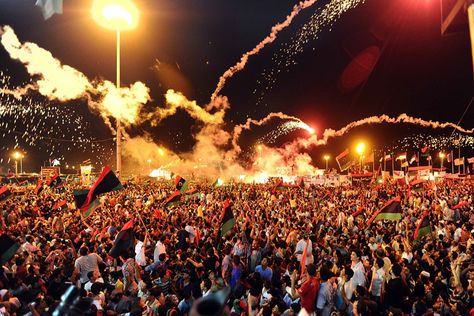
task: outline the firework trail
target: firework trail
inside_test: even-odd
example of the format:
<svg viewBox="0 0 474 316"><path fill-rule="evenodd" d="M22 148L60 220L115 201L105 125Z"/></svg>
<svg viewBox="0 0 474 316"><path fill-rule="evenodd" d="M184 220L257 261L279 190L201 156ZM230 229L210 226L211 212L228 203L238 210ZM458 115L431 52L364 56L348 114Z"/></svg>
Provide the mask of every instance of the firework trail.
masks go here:
<svg viewBox="0 0 474 316"><path fill-rule="evenodd" d="M409 116L404 113L396 117L389 117L388 115L374 116L355 121L348 124L339 130L327 129L323 132L323 137L319 139L314 135L306 139L298 139L285 146L286 150L296 152L302 149L307 148L310 146L317 146L326 145L330 138L341 137L353 129L364 125L388 123L389 124L410 124L435 129L453 128L459 132L467 134L473 134L474 129L465 129L460 126L450 122L440 122L422 119Z"/></svg>
<svg viewBox="0 0 474 316"><path fill-rule="evenodd" d="M259 143L263 143L270 144L274 143L279 137L286 135L297 129L303 129L307 131L311 134L315 131L309 126L305 123L301 121L287 121L280 125L276 128L270 132L268 133L259 140Z"/></svg>
<svg viewBox="0 0 474 316"><path fill-rule="evenodd" d="M266 45L272 43L277 37L278 33L290 25L293 20L302 10L307 8L313 5L317 0L305 0L307 1L302 1L298 4L294 6L292 12L286 17L285 21L279 23L272 27L270 34L259 43L251 50L247 52L241 57L240 61L226 71L224 73L219 79L218 84L215 90L212 94L211 99L211 103L218 95L224 86L227 79L231 78L234 74L244 69L247 63L250 56L258 54Z"/></svg>
<svg viewBox="0 0 474 316"><path fill-rule="evenodd" d="M272 57L273 66L263 71L261 75L262 79L257 80L257 85L262 89L256 88L252 93L257 96L257 105L262 102L266 93L270 92L277 80L280 73L288 70L289 67L297 65L296 57L303 52L309 43L313 43L319 36L323 30L330 29L335 22L346 12L358 6L359 4L364 3L364 0L332 0L321 8L320 8L311 16L307 22L303 24L292 38L282 45L280 49Z"/></svg>
<svg viewBox="0 0 474 316"><path fill-rule="evenodd" d="M299 118L285 114L281 112L274 112L269 114L264 118L260 120L257 120L249 118L247 120L244 124L236 125L234 128L233 132L232 145L234 149L234 154L239 154L242 150L238 144L238 140L241 134L245 130L250 130L252 125L261 126L265 124L271 120L275 118L286 120L290 120L299 122L303 122Z"/></svg>

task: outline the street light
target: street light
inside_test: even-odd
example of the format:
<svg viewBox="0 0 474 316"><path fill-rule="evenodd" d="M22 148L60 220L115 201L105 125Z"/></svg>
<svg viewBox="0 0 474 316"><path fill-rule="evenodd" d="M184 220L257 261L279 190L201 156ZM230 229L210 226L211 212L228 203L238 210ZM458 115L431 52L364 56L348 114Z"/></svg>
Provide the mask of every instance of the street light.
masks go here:
<svg viewBox="0 0 474 316"><path fill-rule="evenodd" d="M101 26L105 28L116 32L116 86L119 91L120 88L120 31L130 30L136 27L138 23L139 12L137 8L131 0L94 0L91 11L94 20ZM120 177L121 167L122 167L121 158L121 121L117 117L116 128L116 144L117 176Z"/></svg>
<svg viewBox="0 0 474 316"><path fill-rule="evenodd" d="M439 156L441 160L441 172L443 168L443 166L445 155L442 151L441 153L440 151Z"/></svg>
<svg viewBox="0 0 474 316"><path fill-rule="evenodd" d="M326 165L325 169L328 170L328 161L330 158L330 156L328 155L324 155L324 157L323 157L325 161L325 165Z"/></svg>
<svg viewBox="0 0 474 316"><path fill-rule="evenodd" d="M13 158L15 159L15 175L18 176L18 161L20 158L20 173L23 173L22 162L23 157L24 159L24 155L21 153L17 151L16 150L13 154Z"/></svg>
<svg viewBox="0 0 474 316"><path fill-rule="evenodd" d="M365 147L366 147L365 143L361 142L357 145L356 150L356 151L359 155L360 161L360 169L362 172L362 163L363 155L365 151Z"/></svg>

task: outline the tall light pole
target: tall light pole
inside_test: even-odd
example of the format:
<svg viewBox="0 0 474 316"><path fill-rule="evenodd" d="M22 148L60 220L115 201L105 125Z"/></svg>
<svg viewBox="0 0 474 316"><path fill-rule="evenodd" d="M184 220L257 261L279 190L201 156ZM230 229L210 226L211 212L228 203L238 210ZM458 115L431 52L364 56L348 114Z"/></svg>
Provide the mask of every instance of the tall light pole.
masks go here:
<svg viewBox="0 0 474 316"><path fill-rule="evenodd" d="M94 20L101 26L116 32L116 84L117 90L120 90L120 31L130 30L136 27L138 23L138 9L131 0L95 0L93 4L91 12ZM121 122L119 118L116 119L116 162L117 176L120 177L120 172L122 171L121 150Z"/></svg>
<svg viewBox="0 0 474 316"><path fill-rule="evenodd" d="M443 168L443 166L445 155L442 151L441 153L440 151L439 156L441 160L441 172Z"/></svg>
<svg viewBox="0 0 474 316"><path fill-rule="evenodd" d="M362 173L362 165L363 155L365 151L365 147L366 147L365 143L362 142L358 144L356 148L356 151L359 155L360 161L360 169Z"/></svg>
<svg viewBox="0 0 474 316"><path fill-rule="evenodd" d="M328 161L330 158L330 156L328 155L324 155L324 157L323 157L325 161L325 169L327 172L328 168Z"/></svg>
<svg viewBox="0 0 474 316"><path fill-rule="evenodd" d="M18 160L21 159L21 172L22 170L22 160L23 156L20 152L16 151L13 153L13 157L15 161L15 176L18 177Z"/></svg>

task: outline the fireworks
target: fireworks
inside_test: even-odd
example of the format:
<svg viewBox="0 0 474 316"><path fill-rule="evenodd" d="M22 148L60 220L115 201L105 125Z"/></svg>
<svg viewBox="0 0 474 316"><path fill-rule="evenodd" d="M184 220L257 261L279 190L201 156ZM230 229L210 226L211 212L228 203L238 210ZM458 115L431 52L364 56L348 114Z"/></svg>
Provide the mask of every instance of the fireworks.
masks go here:
<svg viewBox="0 0 474 316"><path fill-rule="evenodd" d="M474 148L474 137L470 135L466 135L458 133L454 133L453 135L441 135L437 136L424 134L419 134L411 135L397 141L393 144L382 148L379 152L398 152L410 150L417 151L426 146L435 151L450 150L460 147L461 148Z"/></svg>
<svg viewBox="0 0 474 316"><path fill-rule="evenodd" d="M14 148L28 146L35 147L39 150L47 153L50 157L63 158L65 154L79 151L86 152L99 157L105 157L109 154L104 146L108 140L97 141L89 135L89 123L73 109L75 105L67 106L60 106L47 102L36 102L32 96L23 96L20 100L8 93L0 93L0 134L5 143L13 143L12 148L4 145L1 149L7 151ZM10 84L10 77L7 76L0 72L0 83L2 87L8 91Z"/></svg>
<svg viewBox="0 0 474 316"><path fill-rule="evenodd" d="M308 131L308 133L313 134L315 130L305 123L301 121L289 121L283 123L261 138L258 142L269 144L273 144L280 137L288 134L296 130L301 129Z"/></svg>
<svg viewBox="0 0 474 316"><path fill-rule="evenodd" d="M288 72L290 67L297 65L296 57L302 53L306 47L317 39L323 30L331 29L332 25L346 12L358 6L359 4L364 3L364 0L332 0L326 5L318 9L310 18L307 22L303 24L292 38L282 45L282 47L273 55L271 68L266 69L261 73L262 79L257 80L257 87L252 93L257 96L257 105L262 102L266 94L271 91L278 78L279 73Z"/></svg>

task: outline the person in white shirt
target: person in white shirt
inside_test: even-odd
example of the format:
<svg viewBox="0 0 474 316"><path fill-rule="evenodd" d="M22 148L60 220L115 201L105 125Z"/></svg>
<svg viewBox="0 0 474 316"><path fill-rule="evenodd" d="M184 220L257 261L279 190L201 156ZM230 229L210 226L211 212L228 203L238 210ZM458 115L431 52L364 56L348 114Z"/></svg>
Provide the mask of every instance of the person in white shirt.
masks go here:
<svg viewBox="0 0 474 316"><path fill-rule="evenodd" d="M146 250L146 246L148 242L148 237L146 234L143 242L139 240L138 241L135 246L135 260L138 265L142 266L142 267L147 265L145 252Z"/></svg>
<svg viewBox="0 0 474 316"><path fill-rule="evenodd" d="M358 285L365 287L366 282L365 269L362 262L360 260L361 254L360 250L357 249L351 252L351 262L352 260L351 268L354 272L354 274L351 280L353 289L354 290L356 289Z"/></svg>
<svg viewBox="0 0 474 316"><path fill-rule="evenodd" d="M154 262L160 261L159 260L159 258L160 254L165 253L166 253L166 247L164 243L166 239L166 238L163 234L157 242L154 250L154 254L153 256Z"/></svg>
<svg viewBox="0 0 474 316"><path fill-rule="evenodd" d="M298 241L298 242L296 246L295 252L298 262L301 262L303 253L304 253L305 248L307 248L307 254L305 260L305 266L314 262L314 260L312 252L312 243L310 239L309 238L305 239L303 238Z"/></svg>

